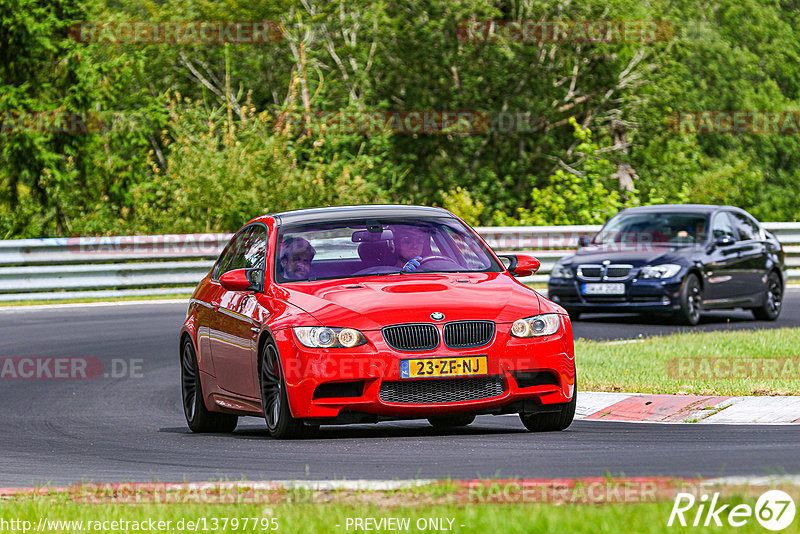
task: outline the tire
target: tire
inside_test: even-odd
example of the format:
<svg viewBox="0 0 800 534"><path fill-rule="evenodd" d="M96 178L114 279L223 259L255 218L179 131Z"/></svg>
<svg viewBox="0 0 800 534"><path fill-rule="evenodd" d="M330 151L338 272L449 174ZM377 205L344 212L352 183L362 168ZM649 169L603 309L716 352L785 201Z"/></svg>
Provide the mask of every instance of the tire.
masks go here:
<svg viewBox="0 0 800 534"><path fill-rule="evenodd" d="M428 422L435 428L443 428L462 427L467 426L475 420L475 415L470 415L468 414L464 415L458 414L460 415L437 416L428 418Z"/></svg>
<svg viewBox="0 0 800 534"><path fill-rule="evenodd" d="M259 381L262 403L262 409L268 430L274 439L288 439L309 437L314 434L319 427L307 425L300 419L292 417L287 396L285 382L278 352L273 342L269 341L263 345L260 358L259 375Z"/></svg>
<svg viewBox="0 0 800 534"><path fill-rule="evenodd" d="M674 314L675 321L679 324L693 326L699 323L702 306L702 298L700 281L696 274L692 273L687 276L683 282L679 293L680 305L680 310Z"/></svg>
<svg viewBox="0 0 800 534"><path fill-rule="evenodd" d="M187 339L182 346L181 355L181 375L182 403L187 423L190 429L196 433L230 433L236 428L238 421L238 416L230 414L211 412L205 406L196 355L192 342Z"/></svg>
<svg viewBox="0 0 800 534"><path fill-rule="evenodd" d="M767 284L767 288L765 292L764 303L759 307L751 309L756 320L769 321L773 321L777 319L781 313L783 298L783 286L779 275L774 270L768 275Z"/></svg>
<svg viewBox="0 0 800 534"><path fill-rule="evenodd" d="M577 402L577 396L578 392L577 385L574 388L572 400L567 403L561 404L560 412L533 414L526 414L520 413L520 418L523 424L529 431L536 432L559 431L566 429L570 426L574 418Z"/></svg>

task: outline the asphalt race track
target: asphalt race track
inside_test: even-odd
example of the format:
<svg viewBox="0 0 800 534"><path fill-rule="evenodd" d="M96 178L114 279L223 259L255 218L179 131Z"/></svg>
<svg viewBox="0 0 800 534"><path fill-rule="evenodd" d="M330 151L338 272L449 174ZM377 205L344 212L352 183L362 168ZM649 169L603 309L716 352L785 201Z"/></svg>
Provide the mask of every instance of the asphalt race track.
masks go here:
<svg viewBox="0 0 800 534"><path fill-rule="evenodd" d="M616 475L719 476L800 473L800 458L797 451L798 426L655 424L577 421L562 433L534 434L526 432L516 416L480 417L467 430L435 431L422 421L342 427L323 427L319 439L279 442L269 438L262 420L244 417L234 435L194 435L186 428L180 403L176 332L185 315L185 304L157 304L0 311L0 357L86 357L100 359L105 373L120 375L81 380L55 379L0 379L0 486L18 486L42 483L66 484L82 480L107 481L178 481L217 478L258 480L275 479L392 479L417 478L530 477ZM575 324L575 336L594 339L628 338L678 330L644 318L590 315ZM743 312L720 313L704 318L700 329L729 329L797 326L800 322L800 292L788 292L781 320L775 323L754 322Z"/></svg>

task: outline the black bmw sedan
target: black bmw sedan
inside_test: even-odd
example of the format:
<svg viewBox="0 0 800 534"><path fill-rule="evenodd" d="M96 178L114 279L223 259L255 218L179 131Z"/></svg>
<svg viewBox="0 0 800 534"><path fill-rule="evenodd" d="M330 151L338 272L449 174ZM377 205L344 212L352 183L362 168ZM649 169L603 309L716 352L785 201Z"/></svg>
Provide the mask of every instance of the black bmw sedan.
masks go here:
<svg viewBox="0 0 800 534"><path fill-rule="evenodd" d="M654 205L623 210L610 219L595 236L581 238L578 252L558 261L552 270L548 285L550 299L566 308L574 320L583 312L665 313L671 315L680 323L696 325L702 311L735 308L751 309L756 319L773 321L780 315L785 283L784 253L780 242L744 210L729 206L697 205Z"/></svg>

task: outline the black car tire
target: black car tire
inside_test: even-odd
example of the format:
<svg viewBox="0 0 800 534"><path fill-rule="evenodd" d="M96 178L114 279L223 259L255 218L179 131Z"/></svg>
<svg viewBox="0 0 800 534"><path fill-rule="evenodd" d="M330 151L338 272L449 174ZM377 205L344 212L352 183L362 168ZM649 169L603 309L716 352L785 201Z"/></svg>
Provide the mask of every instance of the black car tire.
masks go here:
<svg viewBox="0 0 800 534"><path fill-rule="evenodd" d="M468 414L464 415L458 414L460 415L437 416L428 418L428 422L435 428L446 428L467 426L475 420L475 415L470 415Z"/></svg>
<svg viewBox="0 0 800 534"><path fill-rule="evenodd" d="M520 418L523 424L529 431L536 432L559 431L563 430L569 427L573 421L576 409L578 392L576 383L573 393L573 396L570 402L561 404L559 412L535 414L528 414L520 413Z"/></svg>
<svg viewBox="0 0 800 534"><path fill-rule="evenodd" d="M279 353L272 340L263 344L260 358L259 373L259 384L261 393L262 409L268 430L274 439L285 439L304 438L312 435L318 430L319 426L306 425L302 419L295 418L291 415Z"/></svg>
<svg viewBox="0 0 800 534"><path fill-rule="evenodd" d="M679 297L680 309L675 314L676 323L693 326L699 323L702 306L702 298L700 280L696 274L690 273L684 280L680 288Z"/></svg>
<svg viewBox="0 0 800 534"><path fill-rule="evenodd" d="M767 287L764 298L764 303L759 307L751 309L756 320L769 321L775 321L781 313L783 297L783 286L779 275L773 270L768 276L767 283Z"/></svg>
<svg viewBox="0 0 800 534"><path fill-rule="evenodd" d="M199 433L230 433L236 428L238 421L238 416L230 414L211 412L205 406L196 355L192 342L186 338L181 351L181 374L182 402L187 423L192 432Z"/></svg>

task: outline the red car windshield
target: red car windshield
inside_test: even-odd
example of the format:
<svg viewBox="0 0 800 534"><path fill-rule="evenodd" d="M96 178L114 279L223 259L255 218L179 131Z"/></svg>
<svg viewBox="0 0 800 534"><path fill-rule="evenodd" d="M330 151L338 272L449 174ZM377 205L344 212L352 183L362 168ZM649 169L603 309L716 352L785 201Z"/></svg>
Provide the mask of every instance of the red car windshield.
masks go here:
<svg viewBox="0 0 800 534"><path fill-rule="evenodd" d="M314 224L285 226L279 229L275 269L275 279L279 282L288 282L416 272L499 272L502 268L479 239L457 220L450 218L398 219L327 221Z"/></svg>

